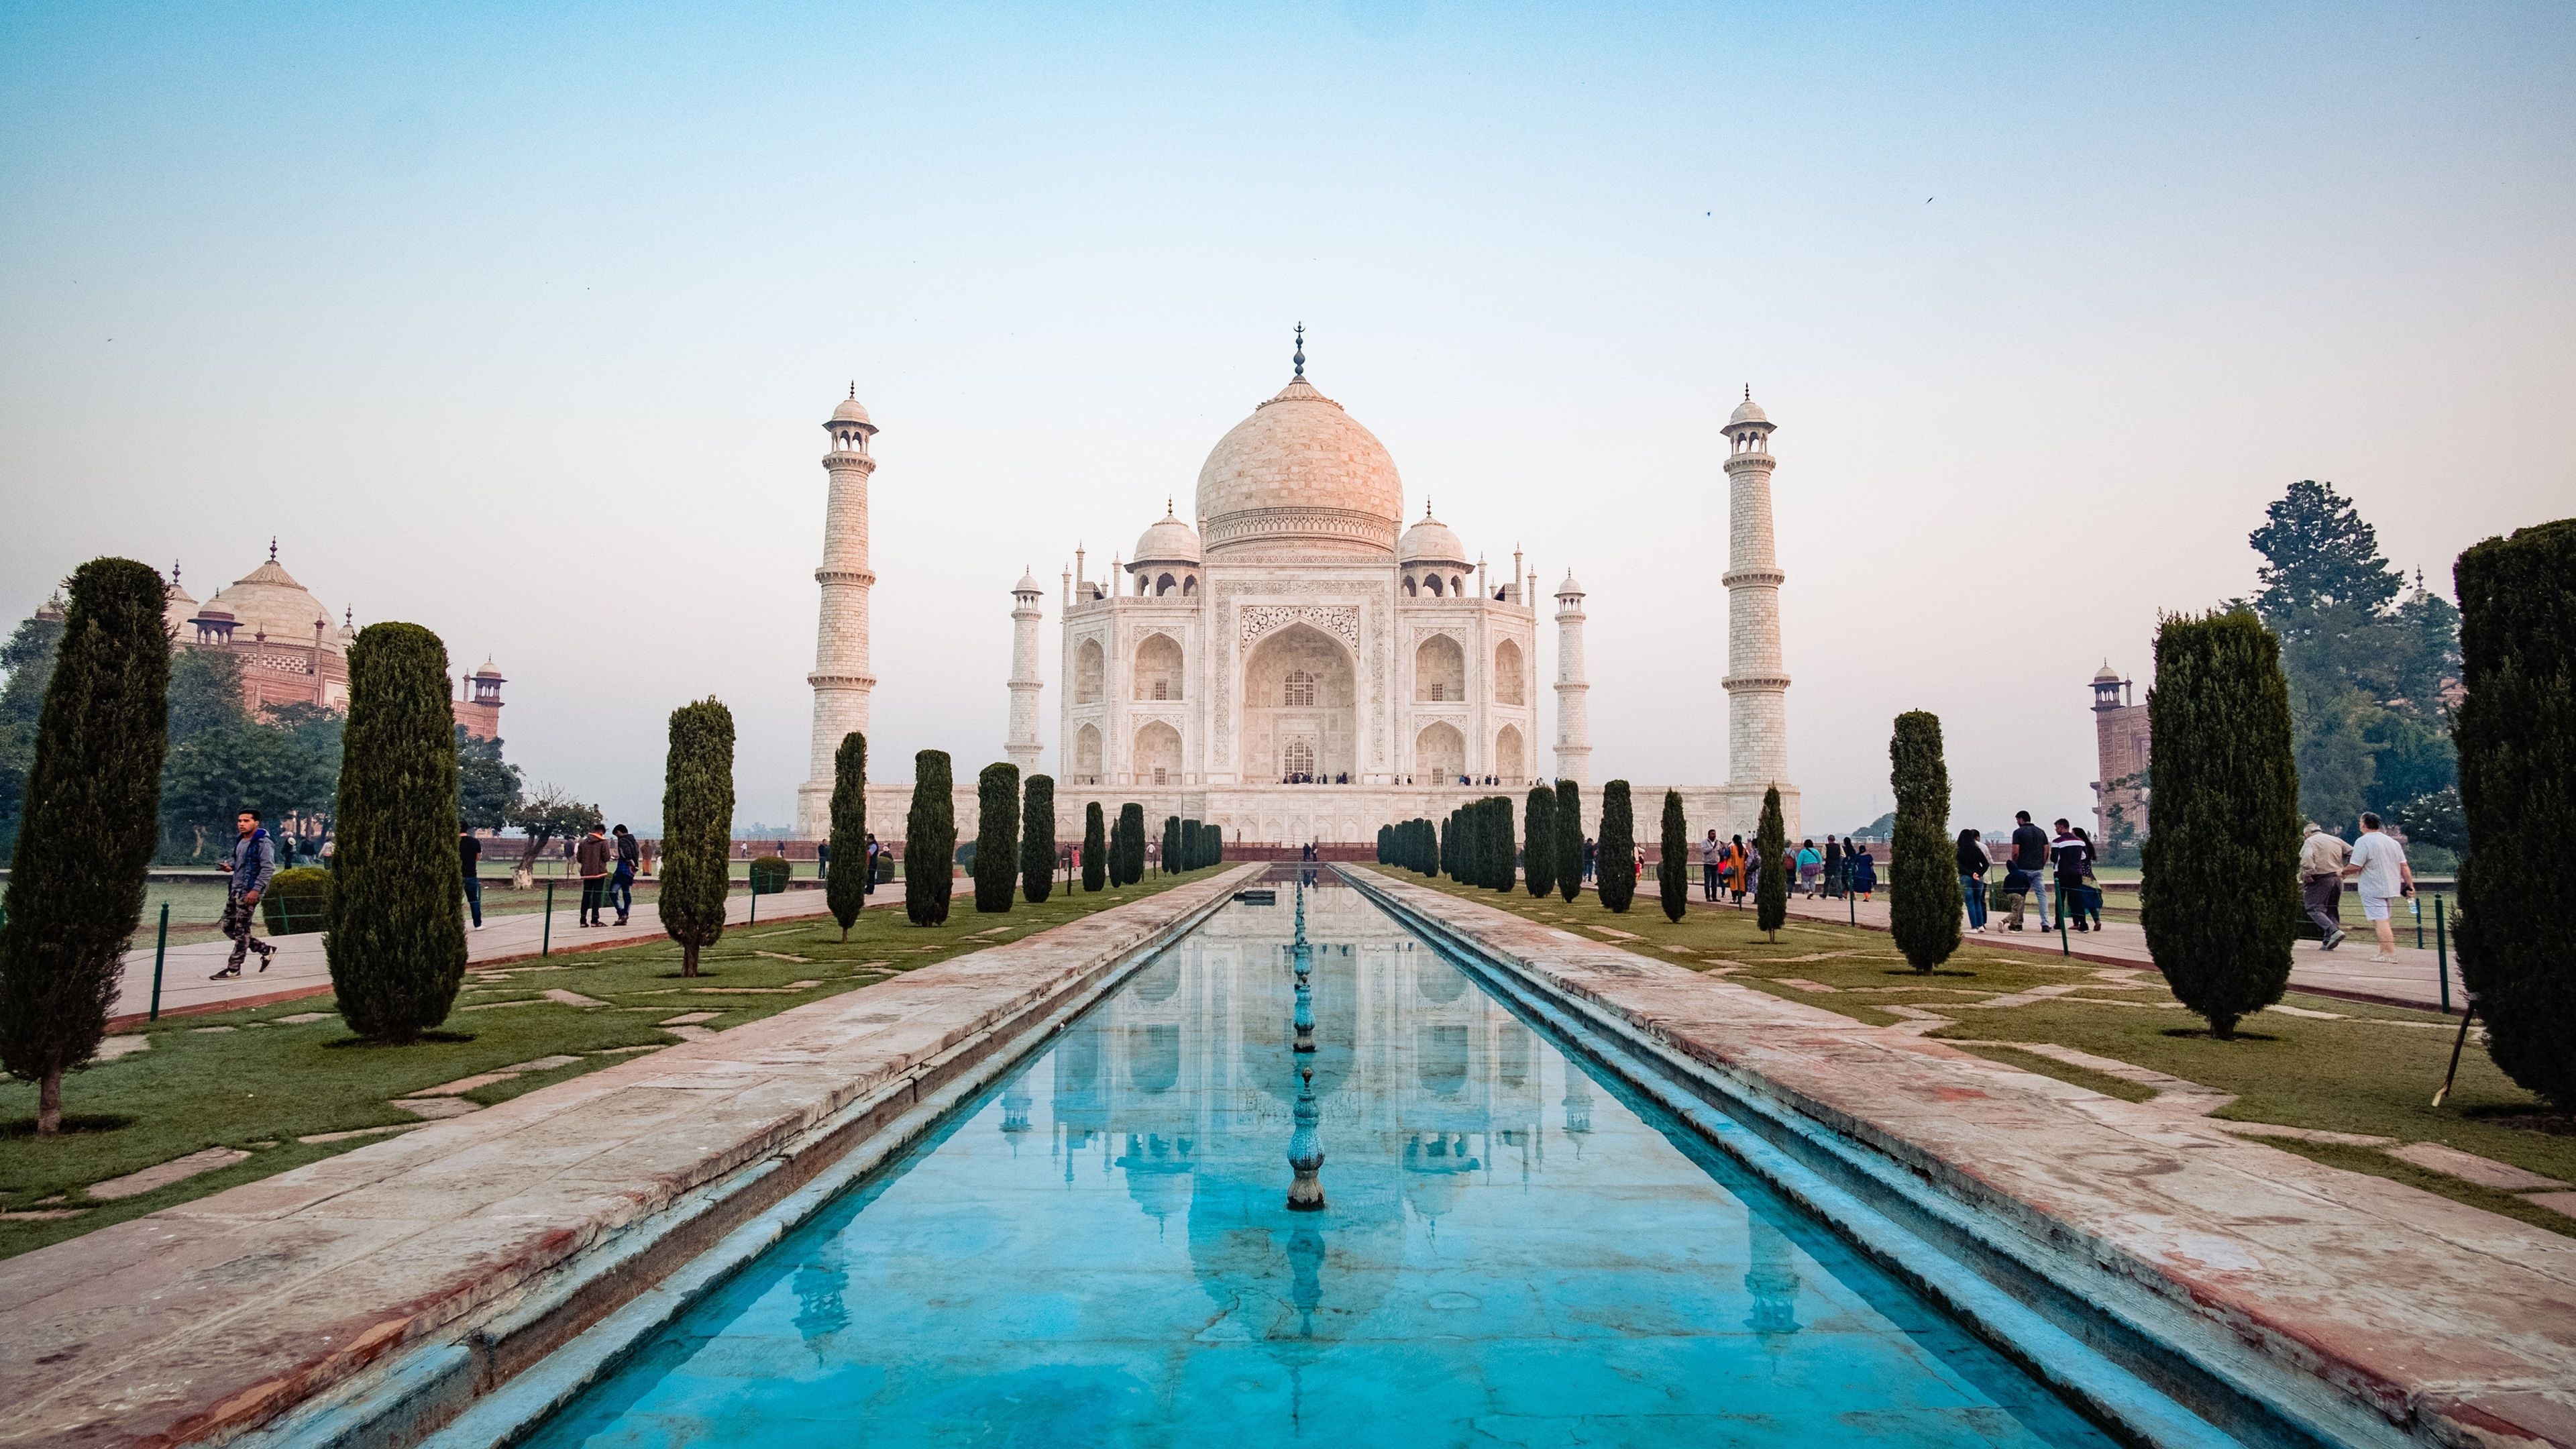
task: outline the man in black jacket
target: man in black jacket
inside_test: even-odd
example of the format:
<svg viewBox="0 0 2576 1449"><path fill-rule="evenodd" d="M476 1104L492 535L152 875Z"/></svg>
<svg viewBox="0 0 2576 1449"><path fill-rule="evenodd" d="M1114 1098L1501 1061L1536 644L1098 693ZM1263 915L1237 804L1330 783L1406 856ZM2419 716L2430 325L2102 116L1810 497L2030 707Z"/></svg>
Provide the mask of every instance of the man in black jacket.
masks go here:
<svg viewBox="0 0 2576 1449"><path fill-rule="evenodd" d="M2050 836L2033 823L2030 813L2025 810L2016 812L2016 827L2011 836L2012 849L2011 866L2024 872L2030 879L2029 894L2038 909L2038 929L2043 932L2051 929L2045 874L2050 848ZM2057 903L2062 911L2064 904L2062 899Z"/></svg>

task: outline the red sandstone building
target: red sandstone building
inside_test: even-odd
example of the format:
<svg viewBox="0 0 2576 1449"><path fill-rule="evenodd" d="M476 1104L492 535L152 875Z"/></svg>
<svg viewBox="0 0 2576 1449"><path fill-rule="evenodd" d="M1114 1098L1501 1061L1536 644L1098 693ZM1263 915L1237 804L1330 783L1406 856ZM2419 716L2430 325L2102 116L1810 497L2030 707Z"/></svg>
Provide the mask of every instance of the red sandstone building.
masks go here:
<svg viewBox="0 0 2576 1449"><path fill-rule="evenodd" d="M2096 837L2107 846L2133 845L2147 834L2148 824L2150 738L2147 706L2134 702L2131 682L2120 678L2106 661L2092 681L2097 738Z"/></svg>
<svg viewBox="0 0 2576 1449"><path fill-rule="evenodd" d="M245 707L252 711L290 704L308 704L331 710L345 710L348 698L347 648L356 636L352 612L334 626L326 607L281 567L273 541L267 561L200 605L182 588L176 564L168 582L166 617L176 648L226 651L240 662ZM453 717L474 737L497 739L503 677L488 657L482 667L464 679L452 704Z"/></svg>

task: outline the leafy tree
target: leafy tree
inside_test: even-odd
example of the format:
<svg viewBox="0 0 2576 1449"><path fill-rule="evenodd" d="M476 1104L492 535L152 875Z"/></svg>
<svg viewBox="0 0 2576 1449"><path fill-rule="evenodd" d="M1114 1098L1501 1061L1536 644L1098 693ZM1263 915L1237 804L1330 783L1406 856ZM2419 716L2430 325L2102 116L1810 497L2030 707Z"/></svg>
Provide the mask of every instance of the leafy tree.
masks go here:
<svg viewBox="0 0 2576 1449"><path fill-rule="evenodd" d="M1570 904L1577 898L1582 882L1584 837L1578 787L1574 781L1561 779L1556 783L1558 796L1556 820L1558 852L1557 887L1563 899Z"/></svg>
<svg viewBox="0 0 2576 1449"><path fill-rule="evenodd" d="M925 749L916 755L915 786L908 817L904 854L907 916L915 926L942 925L949 916L956 848L951 761L945 752Z"/></svg>
<svg viewBox="0 0 2576 1449"><path fill-rule="evenodd" d="M1142 879L1144 863L1145 823L1141 805L1132 802L1122 805L1119 817L1121 844L1113 859L1120 866L1124 878L1120 885L1133 885Z"/></svg>
<svg viewBox="0 0 2576 1449"><path fill-rule="evenodd" d="M2460 870L2459 956L2474 1010L2487 1024L2489 1054L2506 1075L2563 1108L2576 1107L2576 958L2567 944L2576 933L2576 878L2563 869L2534 869L2528 847L2563 841L2576 825L2576 518L2531 527L2475 545L2461 555L2454 572L2463 605L2464 686L2458 731L2461 759L2460 802L2472 848Z"/></svg>
<svg viewBox="0 0 2576 1449"><path fill-rule="evenodd" d="M522 830L526 842L513 871L513 888L523 890L533 887L534 867L550 840L577 838L605 820L597 805L583 802L559 785L541 781L507 816L508 824ZM730 737L728 733L725 766L727 772L726 789L730 790ZM724 848L729 849L730 815L723 824L727 834ZM666 819L669 810L667 770L666 766ZM670 843L666 835L663 852L667 858Z"/></svg>
<svg viewBox="0 0 2576 1449"><path fill-rule="evenodd" d="M1784 815L1778 789L1767 788L1757 827L1754 851L1759 867L1756 895L1756 925L1775 944L1778 931L1785 922L1788 885L1784 858L1787 848Z"/></svg>
<svg viewBox="0 0 2576 1449"><path fill-rule="evenodd" d="M350 647L349 764L340 777L331 926L324 943L339 1012L359 1037L408 1043L447 1018L461 984L466 960L461 873L457 849L457 769L446 650L435 633L412 623L378 623L363 629Z"/></svg>
<svg viewBox="0 0 2576 1449"><path fill-rule="evenodd" d="M26 830L5 889L5 925L0 925L0 1068L38 1085L37 1135L51 1137L62 1129L62 1075L94 1056L119 993L122 953L145 903L145 873L157 838L156 797L166 737L169 652L163 624L164 588L158 573L135 561L103 557L80 566L70 580L70 597L45 686L19 804ZM29 666L13 666L12 684Z"/></svg>
<svg viewBox="0 0 2576 1449"><path fill-rule="evenodd" d="M1081 865L1085 893L1096 893L1106 888L1108 876L1107 867L1107 843L1104 814L1098 801L1086 803L1085 828Z"/></svg>
<svg viewBox="0 0 2576 1449"><path fill-rule="evenodd" d="M829 874L826 881L827 904L840 929L843 942L864 908L872 863L867 859L866 782L866 741L862 732L846 732L835 752L834 787L829 804L829 851L840 867Z"/></svg>
<svg viewBox="0 0 2576 1449"><path fill-rule="evenodd" d="M242 666L239 656L216 650L184 648L174 649L171 667L169 739L174 747L202 734L251 722L243 701Z"/></svg>
<svg viewBox="0 0 2576 1449"><path fill-rule="evenodd" d="M1056 858L1056 827L1052 776L1033 774L1026 778L1024 791L1023 830L1020 852L1021 889L1026 900L1033 904L1044 904L1051 896Z"/></svg>
<svg viewBox="0 0 2576 1449"><path fill-rule="evenodd" d="M2153 832L2144 843L2140 914L2150 952L2177 998L2208 1021L2213 1038L2232 1040L2237 1020L2279 1000L2288 982L2299 892L2296 874L2300 821L2289 695L2276 637L2249 613L2166 618L2155 641L2156 686L2150 693L2151 766L2157 779Z"/></svg>
<svg viewBox="0 0 2576 1449"><path fill-rule="evenodd" d="M1954 847L1949 831L1950 793L1940 720L1930 712L1910 711L1896 717L1891 740L1891 784L1897 803L1890 835L1890 929L1896 944L1918 973L1928 973L1955 953L1961 941L1961 894Z"/></svg>
<svg viewBox="0 0 2576 1449"><path fill-rule="evenodd" d="M231 838L231 822L238 811L247 807L269 821L293 812L311 812L329 804L337 787L336 774L292 735L271 725L247 722L204 730L169 748L164 757L160 814L174 840L187 836L198 854Z"/></svg>
<svg viewBox="0 0 2576 1449"><path fill-rule="evenodd" d="M1630 787L1626 780L1609 781L1603 788L1602 821L1596 859L1596 892L1603 906L1614 912L1625 913L1633 901L1636 880L1634 827Z"/></svg>
<svg viewBox="0 0 2576 1449"><path fill-rule="evenodd" d="M730 883L730 836L735 800L733 772L735 732L730 709L712 697L674 709L670 717L657 904L658 919L683 952L682 976L696 977L700 952L721 938ZM551 786L540 786L539 800L557 794Z"/></svg>
<svg viewBox="0 0 2576 1449"><path fill-rule="evenodd" d="M978 780L979 827L975 845L973 873L976 908L979 913L1008 913L1013 902L1018 868L1020 774L1017 766L999 761L984 768Z"/></svg>
<svg viewBox="0 0 2576 1449"><path fill-rule="evenodd" d="M495 832L506 827L511 812L523 799L522 771L503 760L501 740L470 735L461 724L454 727L459 773L458 815L462 828Z"/></svg>
<svg viewBox="0 0 2576 1449"><path fill-rule="evenodd" d="M1546 785L1533 785L1528 792L1524 809L1524 865L1526 888L1532 897L1544 899L1555 889L1559 848L1555 835L1557 801L1554 789Z"/></svg>
<svg viewBox="0 0 2576 1449"><path fill-rule="evenodd" d="M65 624L57 601L20 623L0 649L0 671L6 671L6 683L0 685L0 857L5 857L16 835L28 773L32 763L39 716Z"/></svg>
<svg viewBox="0 0 2576 1449"><path fill-rule="evenodd" d="M1871 840L1891 840L1898 818L1898 812L1891 810L1864 826L1848 832L1848 836Z"/></svg>
<svg viewBox="0 0 2576 1449"><path fill-rule="evenodd" d="M1669 921L1679 922L1687 910L1689 882L1688 878L1689 832L1679 792L1668 789L1663 805L1659 840L1661 859L1658 869L1659 902Z"/></svg>
<svg viewBox="0 0 2576 1449"><path fill-rule="evenodd" d="M2266 560L2259 568L2255 607L2270 621L2278 623L2324 608L2352 605L2369 612L2381 609L2393 602L2404 581L2379 553L2374 529L2360 518L2355 507L2329 484L2306 479L2291 485L2285 497L2266 508L2267 523L2249 536L2249 542Z"/></svg>

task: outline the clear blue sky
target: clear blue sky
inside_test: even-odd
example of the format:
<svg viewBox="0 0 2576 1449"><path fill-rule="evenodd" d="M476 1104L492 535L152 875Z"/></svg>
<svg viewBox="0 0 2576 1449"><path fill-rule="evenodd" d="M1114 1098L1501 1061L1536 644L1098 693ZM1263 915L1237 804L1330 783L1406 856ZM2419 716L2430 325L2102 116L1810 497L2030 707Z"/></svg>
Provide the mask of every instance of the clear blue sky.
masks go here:
<svg viewBox="0 0 2576 1449"><path fill-rule="evenodd" d="M0 6L0 612L19 618L83 557L179 558L198 596L252 568L274 532L287 565L330 606L437 628L461 665L499 656L512 757L640 824L656 820L666 710L714 692L740 717L742 819L788 820L803 767L821 495L819 422L853 379L882 427L874 504L878 772L938 746L970 768L1000 754L1011 581L1131 546L1225 428L1285 380L1290 323L1309 325L1310 374L1378 434L1473 550L1581 573L1591 592L1597 775L1714 782L1724 776L1722 418L1748 381L1775 419L1794 768L1818 836L1885 810L1888 717L1918 706L1944 715L1963 822L2089 809L2088 678L2104 657L2143 678L2157 610L2203 607L2252 586L2245 534L2292 479L2325 477L2357 497L2395 560L2440 579L2467 542L2576 510L2566 400L2576 389L2576 8L2521 6L1476 7L1327 2L1254 8ZM1046 736L1056 745L1051 589Z"/></svg>

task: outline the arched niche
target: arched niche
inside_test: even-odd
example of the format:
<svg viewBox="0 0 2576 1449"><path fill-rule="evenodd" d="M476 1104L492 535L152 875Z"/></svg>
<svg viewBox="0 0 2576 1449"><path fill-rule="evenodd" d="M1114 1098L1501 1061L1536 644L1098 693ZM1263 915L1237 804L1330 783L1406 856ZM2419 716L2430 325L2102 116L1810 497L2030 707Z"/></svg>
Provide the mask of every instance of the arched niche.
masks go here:
<svg viewBox="0 0 2576 1449"><path fill-rule="evenodd" d="M1084 639L1077 648L1074 672L1074 703L1081 704L1100 702L1105 696L1105 654L1097 639Z"/></svg>
<svg viewBox="0 0 2576 1449"><path fill-rule="evenodd" d="M1356 769L1356 668L1348 648L1332 636L1303 623L1286 626L1260 639L1245 660L1243 682L1242 757L1247 778L1254 781L1285 779L1290 744L1302 742L1311 753L1315 766L1307 774L1330 781Z"/></svg>
<svg viewBox="0 0 2576 1449"><path fill-rule="evenodd" d="M1457 641L1446 634L1436 634L1424 640L1417 648L1414 673L1415 700L1424 702L1461 701L1466 698L1464 653Z"/></svg>
<svg viewBox="0 0 2576 1449"><path fill-rule="evenodd" d="M1459 730L1447 722L1433 722L1420 732L1415 743L1416 775L1424 783L1446 784L1455 780L1465 770L1465 741Z"/></svg>
<svg viewBox="0 0 2576 1449"><path fill-rule="evenodd" d="M1075 762L1074 773L1078 779L1088 782L1097 781L1103 771L1101 734L1095 726L1085 724L1079 728L1075 736L1074 757Z"/></svg>
<svg viewBox="0 0 2576 1449"><path fill-rule="evenodd" d="M1133 698L1141 701L1183 699L1183 653L1178 643L1168 635L1157 633L1148 636L1138 645L1133 668Z"/></svg>
<svg viewBox="0 0 2576 1449"><path fill-rule="evenodd" d="M1182 770L1182 745L1179 733L1168 723L1157 721L1144 725L1135 736L1134 769L1138 783L1165 785L1180 783Z"/></svg>
<svg viewBox="0 0 2576 1449"><path fill-rule="evenodd" d="M1524 665L1522 651L1514 640L1504 640L1496 647L1494 665L1494 696L1497 703L1517 706L1525 703Z"/></svg>
<svg viewBox="0 0 2576 1449"><path fill-rule="evenodd" d="M1495 744L1494 773L1507 784L1521 783L1528 778L1527 751L1523 736L1516 726L1506 726L1497 733Z"/></svg>

